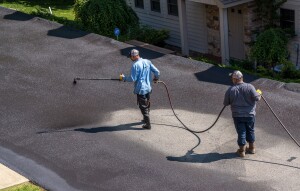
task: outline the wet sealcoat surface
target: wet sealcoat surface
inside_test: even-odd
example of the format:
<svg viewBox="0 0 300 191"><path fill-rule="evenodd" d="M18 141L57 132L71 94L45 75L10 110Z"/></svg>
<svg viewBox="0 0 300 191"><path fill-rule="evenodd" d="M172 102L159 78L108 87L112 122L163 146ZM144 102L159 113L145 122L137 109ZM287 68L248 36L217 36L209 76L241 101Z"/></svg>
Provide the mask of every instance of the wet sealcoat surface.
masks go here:
<svg viewBox="0 0 300 191"><path fill-rule="evenodd" d="M141 116L136 105L136 98L133 94L133 84L114 81L78 81L74 86L73 81L75 77L86 78L118 78L120 73L130 74L131 61L125 56L133 46L97 35L74 30L56 23L18 13L12 10L0 8L0 31L1 89L0 110L1 114L0 139L0 162L15 170L27 178L50 190L205 190L299 190L300 150L281 127L263 101L259 102L257 110L257 155L247 155L245 159L237 158L234 153L237 149L236 135L231 117L230 109L226 108L214 128L207 132L196 136L184 130L171 112L165 88L160 84L153 84L151 112L152 130L141 129ZM218 68L211 65L172 55L167 55L144 49L140 49L142 57L151 59L161 72L161 80L167 84L176 113L187 126L195 130L205 129L212 124L222 107L224 94L230 84L228 76L230 70ZM279 117L296 139L300 140L299 122L300 118L300 93L286 90L280 82L245 75L245 81L250 82L263 91L264 95ZM193 154L185 154L200 141Z"/></svg>

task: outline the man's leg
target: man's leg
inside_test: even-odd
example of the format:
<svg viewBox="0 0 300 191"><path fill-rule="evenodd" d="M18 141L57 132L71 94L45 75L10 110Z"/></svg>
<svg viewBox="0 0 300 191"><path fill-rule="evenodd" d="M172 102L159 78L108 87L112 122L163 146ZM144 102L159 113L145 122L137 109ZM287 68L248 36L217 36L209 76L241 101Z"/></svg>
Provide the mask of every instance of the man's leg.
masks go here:
<svg viewBox="0 0 300 191"><path fill-rule="evenodd" d="M246 148L247 153L254 154L255 154L256 151L255 150L254 141L255 143L255 127L254 129L255 123L255 117L250 117L247 119L246 128L246 139L249 144L249 147Z"/></svg>
<svg viewBox="0 0 300 191"><path fill-rule="evenodd" d="M246 126L243 120L244 119L239 117L235 117L233 118L237 134L238 134L238 138L237 142L239 146L239 150L238 148L237 153L240 157L245 157L246 143Z"/></svg>
<svg viewBox="0 0 300 191"><path fill-rule="evenodd" d="M145 95L137 95L139 107L143 116L143 117L145 124L144 126L143 124L143 128L150 129L151 129L150 118L149 112L150 108L150 95L149 93Z"/></svg>

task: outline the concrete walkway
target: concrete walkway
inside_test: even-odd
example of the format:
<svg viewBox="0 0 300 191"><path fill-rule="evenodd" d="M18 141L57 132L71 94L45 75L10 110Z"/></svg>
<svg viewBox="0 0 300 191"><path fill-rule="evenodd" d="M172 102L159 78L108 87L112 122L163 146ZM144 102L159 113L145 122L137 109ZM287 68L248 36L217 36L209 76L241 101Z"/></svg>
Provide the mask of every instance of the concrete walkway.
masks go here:
<svg viewBox="0 0 300 191"><path fill-rule="evenodd" d="M28 179L24 177L12 170L0 163L0 190L6 188L20 184L30 181Z"/></svg>

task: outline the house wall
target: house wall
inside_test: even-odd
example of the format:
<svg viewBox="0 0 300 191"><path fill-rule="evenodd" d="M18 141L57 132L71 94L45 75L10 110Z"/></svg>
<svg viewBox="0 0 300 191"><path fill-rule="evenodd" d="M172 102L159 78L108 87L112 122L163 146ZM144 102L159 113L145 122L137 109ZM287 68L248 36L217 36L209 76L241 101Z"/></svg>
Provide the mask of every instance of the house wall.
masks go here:
<svg viewBox="0 0 300 191"><path fill-rule="evenodd" d="M288 47L290 54L290 59L296 66L297 64L297 53L296 44L299 44L300 47L300 36L299 38L300 32L300 1L298 0L289 0L284 4L283 4L281 8L293 10L295 11L295 32L296 36L292 39L290 41L288 45ZM300 51L298 54L298 66L300 66Z"/></svg>
<svg viewBox="0 0 300 191"><path fill-rule="evenodd" d="M219 9L217 6L213 5L206 5L206 19L208 31L207 35L208 41L208 53L213 55L216 56L221 57L221 51L220 32ZM243 19L243 26L244 36L243 40L245 51L246 57L248 57L250 52L250 43L256 38L255 31L259 30L261 28L261 24L258 19L258 17L255 11L256 7L256 5L254 1L250 2L242 5Z"/></svg>
<svg viewBox="0 0 300 191"><path fill-rule="evenodd" d="M256 7L256 5L254 1L248 3L244 5L244 10L245 14L244 23L245 39L244 37L246 55L249 56L250 50L250 43L255 40L256 36L256 35L255 31L259 30L263 27L261 23L258 19L258 17L255 11ZM288 0L281 8L289 9L295 11L295 31L296 35L294 38L290 40L288 45L288 49L290 53L290 59L296 66L297 58L297 53L298 55L298 66L300 66L300 52L298 53L295 45L299 43L299 50L300 48L300 36L299 38L300 32L300 1L298 0Z"/></svg>
<svg viewBox="0 0 300 191"><path fill-rule="evenodd" d="M181 44L180 37L179 21L178 17L170 15L167 14L167 7L166 0L165 1L161 1L161 13L159 13L151 11L151 9L150 0L144 0L144 9L138 8L135 7L135 5L134 0L127 0L128 5L131 6L138 16L141 24L150 26L156 29L168 29L170 32L170 38L165 42L171 45L178 46Z"/></svg>
<svg viewBox="0 0 300 191"><path fill-rule="evenodd" d="M219 9L216 5L210 5L196 2L196 0L186 1L187 15L187 23L188 45L190 50L197 52L210 54L216 56L221 57ZM181 47L179 19L177 16L168 15L167 10L167 0L161 0L161 13L157 13L150 10L150 0L144 0L144 9L136 8L135 9L134 0L126 0L127 2L137 14L140 19L140 23L150 26L157 29L166 29L170 31L170 38L165 42L171 45ZM246 57L249 57L250 48L250 44L256 37L255 31L261 27L261 23L259 21L255 12L256 5L254 1L242 4L244 16L243 20L244 24L243 28L244 32L244 40ZM298 65L300 65L300 57L295 45L298 44L300 49L300 0L288 0L281 8L295 10L295 28L296 36L290 42L288 46L290 53L290 59L295 65L298 57Z"/></svg>
<svg viewBox="0 0 300 191"><path fill-rule="evenodd" d="M133 0L127 0L127 4L132 7L132 8L137 14L140 20L140 23L146 25L150 26L156 29L166 29L170 31L170 38L166 42L166 43L174 46L181 47L179 18L176 16L168 15L167 4L167 0L160 0L161 9L161 13L151 11L150 0L144 0L144 9L136 8ZM187 28L189 48L190 50L205 53L207 52L207 33L205 21L206 16L205 9L205 5L189 1L186 1L187 17Z"/></svg>
<svg viewBox="0 0 300 191"><path fill-rule="evenodd" d="M188 37L189 49L196 52L207 53L208 51L208 45L207 34L208 32L206 26L206 13L205 9L206 9L204 4L197 3L189 1L187 1L186 9L189 11L187 11Z"/></svg>
<svg viewBox="0 0 300 191"><path fill-rule="evenodd" d="M243 19L244 23L244 37L245 49L246 57L249 57L250 49L250 43L254 41L256 37L256 31L258 31L260 30L262 26L257 14L255 10L256 9L256 5L254 1L248 3L243 5L243 9L244 17Z"/></svg>
<svg viewBox="0 0 300 191"><path fill-rule="evenodd" d="M221 57L221 43L220 32L219 9L217 6L213 5L206 5L206 16L207 14L206 20L206 24L208 32L207 31L208 47L208 54L215 55L213 56Z"/></svg>

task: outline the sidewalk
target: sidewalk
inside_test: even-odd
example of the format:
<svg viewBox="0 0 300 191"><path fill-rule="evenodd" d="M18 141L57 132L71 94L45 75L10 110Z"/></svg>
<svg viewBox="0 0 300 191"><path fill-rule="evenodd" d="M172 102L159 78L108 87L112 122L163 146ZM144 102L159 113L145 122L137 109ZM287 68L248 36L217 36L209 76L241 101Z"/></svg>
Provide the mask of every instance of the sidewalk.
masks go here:
<svg viewBox="0 0 300 191"><path fill-rule="evenodd" d="M29 181L29 180L19 174L8 168L2 164L0 162L0 190L16 185L24 183Z"/></svg>

